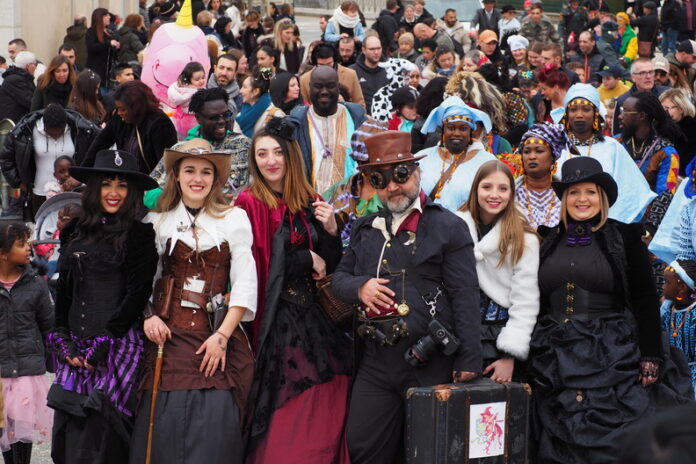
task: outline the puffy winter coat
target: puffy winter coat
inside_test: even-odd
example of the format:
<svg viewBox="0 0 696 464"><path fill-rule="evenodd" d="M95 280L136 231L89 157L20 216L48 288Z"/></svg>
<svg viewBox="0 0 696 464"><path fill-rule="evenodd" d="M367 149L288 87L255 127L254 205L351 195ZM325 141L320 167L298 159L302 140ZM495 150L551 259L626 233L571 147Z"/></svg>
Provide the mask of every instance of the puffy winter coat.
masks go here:
<svg viewBox="0 0 696 464"><path fill-rule="evenodd" d="M14 377L44 374L46 370L44 348L44 337L54 326L54 310L46 281L27 265L19 279L9 292L4 286L0 286L0 377Z"/></svg>

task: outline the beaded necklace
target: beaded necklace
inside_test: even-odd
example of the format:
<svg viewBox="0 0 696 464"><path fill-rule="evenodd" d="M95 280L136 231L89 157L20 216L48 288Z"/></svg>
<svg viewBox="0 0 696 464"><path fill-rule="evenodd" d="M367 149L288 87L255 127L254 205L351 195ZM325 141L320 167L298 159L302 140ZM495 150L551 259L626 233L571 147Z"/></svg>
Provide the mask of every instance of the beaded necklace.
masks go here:
<svg viewBox="0 0 696 464"><path fill-rule="evenodd" d="M532 206L532 202L531 193L527 183L526 175L524 183L526 205L528 214L528 220L530 224L533 228L537 228L540 224L536 223L533 213ZM549 224L550 217L554 209L556 199L556 195L552 195L551 200L546 212L544 220L544 224Z"/></svg>
<svg viewBox="0 0 696 464"><path fill-rule="evenodd" d="M689 317L691 311L696 304L696 301L689 306L685 309L680 311L682 314L682 318L680 324L675 328L674 316L675 312L673 309L670 313L670 326L672 330L672 338L678 338L678 333L683 327L686 321Z"/></svg>

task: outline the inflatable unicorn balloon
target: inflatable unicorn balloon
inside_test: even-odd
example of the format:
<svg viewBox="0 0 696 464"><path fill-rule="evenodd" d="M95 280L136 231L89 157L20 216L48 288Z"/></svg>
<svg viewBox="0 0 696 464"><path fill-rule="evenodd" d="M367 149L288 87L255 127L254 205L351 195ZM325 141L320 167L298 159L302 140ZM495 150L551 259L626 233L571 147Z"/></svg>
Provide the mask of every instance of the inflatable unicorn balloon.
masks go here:
<svg viewBox="0 0 696 464"><path fill-rule="evenodd" d="M168 87L175 82L185 65L193 60L202 64L207 76L210 68L210 62L207 41L202 31L197 27L193 27L191 0L185 0L175 23L167 23L158 28L154 34L150 44L144 51L143 68L141 80L151 88L158 99L166 105L171 107L167 95Z"/></svg>

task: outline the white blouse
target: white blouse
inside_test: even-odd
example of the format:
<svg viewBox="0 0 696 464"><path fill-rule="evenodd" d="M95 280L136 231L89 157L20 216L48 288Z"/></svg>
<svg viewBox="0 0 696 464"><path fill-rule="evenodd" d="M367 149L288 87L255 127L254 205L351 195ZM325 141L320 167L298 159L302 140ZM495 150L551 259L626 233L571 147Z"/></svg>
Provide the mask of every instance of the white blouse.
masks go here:
<svg viewBox="0 0 696 464"><path fill-rule="evenodd" d="M227 242L230 249L231 257L230 279L231 289L229 307L237 306L247 309L241 321L251 321L255 317L257 302L257 282L256 265L252 253L253 236L250 222L246 213L243 209L235 207L224 213L222 218L214 218L203 210L197 216L195 226L198 236L199 253L215 247L220 248L222 243ZM156 233L156 246L161 257L166 251L167 240L171 239L170 255L179 240L194 250L196 244L191 226L191 219L181 201L177 208L165 213L150 212L142 221L152 223ZM161 272L161 261L158 270L158 276Z"/></svg>

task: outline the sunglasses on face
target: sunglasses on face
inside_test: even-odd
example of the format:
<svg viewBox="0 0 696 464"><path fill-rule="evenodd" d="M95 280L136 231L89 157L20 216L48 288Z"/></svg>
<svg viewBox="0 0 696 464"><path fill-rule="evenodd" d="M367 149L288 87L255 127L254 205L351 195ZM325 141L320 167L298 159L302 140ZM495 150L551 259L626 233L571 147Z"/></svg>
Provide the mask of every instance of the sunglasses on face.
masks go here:
<svg viewBox="0 0 696 464"><path fill-rule="evenodd" d="M228 120L232 118L232 112L228 111L227 112L220 114L211 115L207 115L201 114L204 118L210 121Z"/></svg>
<svg viewBox="0 0 696 464"><path fill-rule="evenodd" d="M399 164L390 168L384 169L376 169L369 172L368 178L371 186L378 190L386 188L392 180L396 183L401 184L406 183L417 168L419 164L414 163L410 164Z"/></svg>

